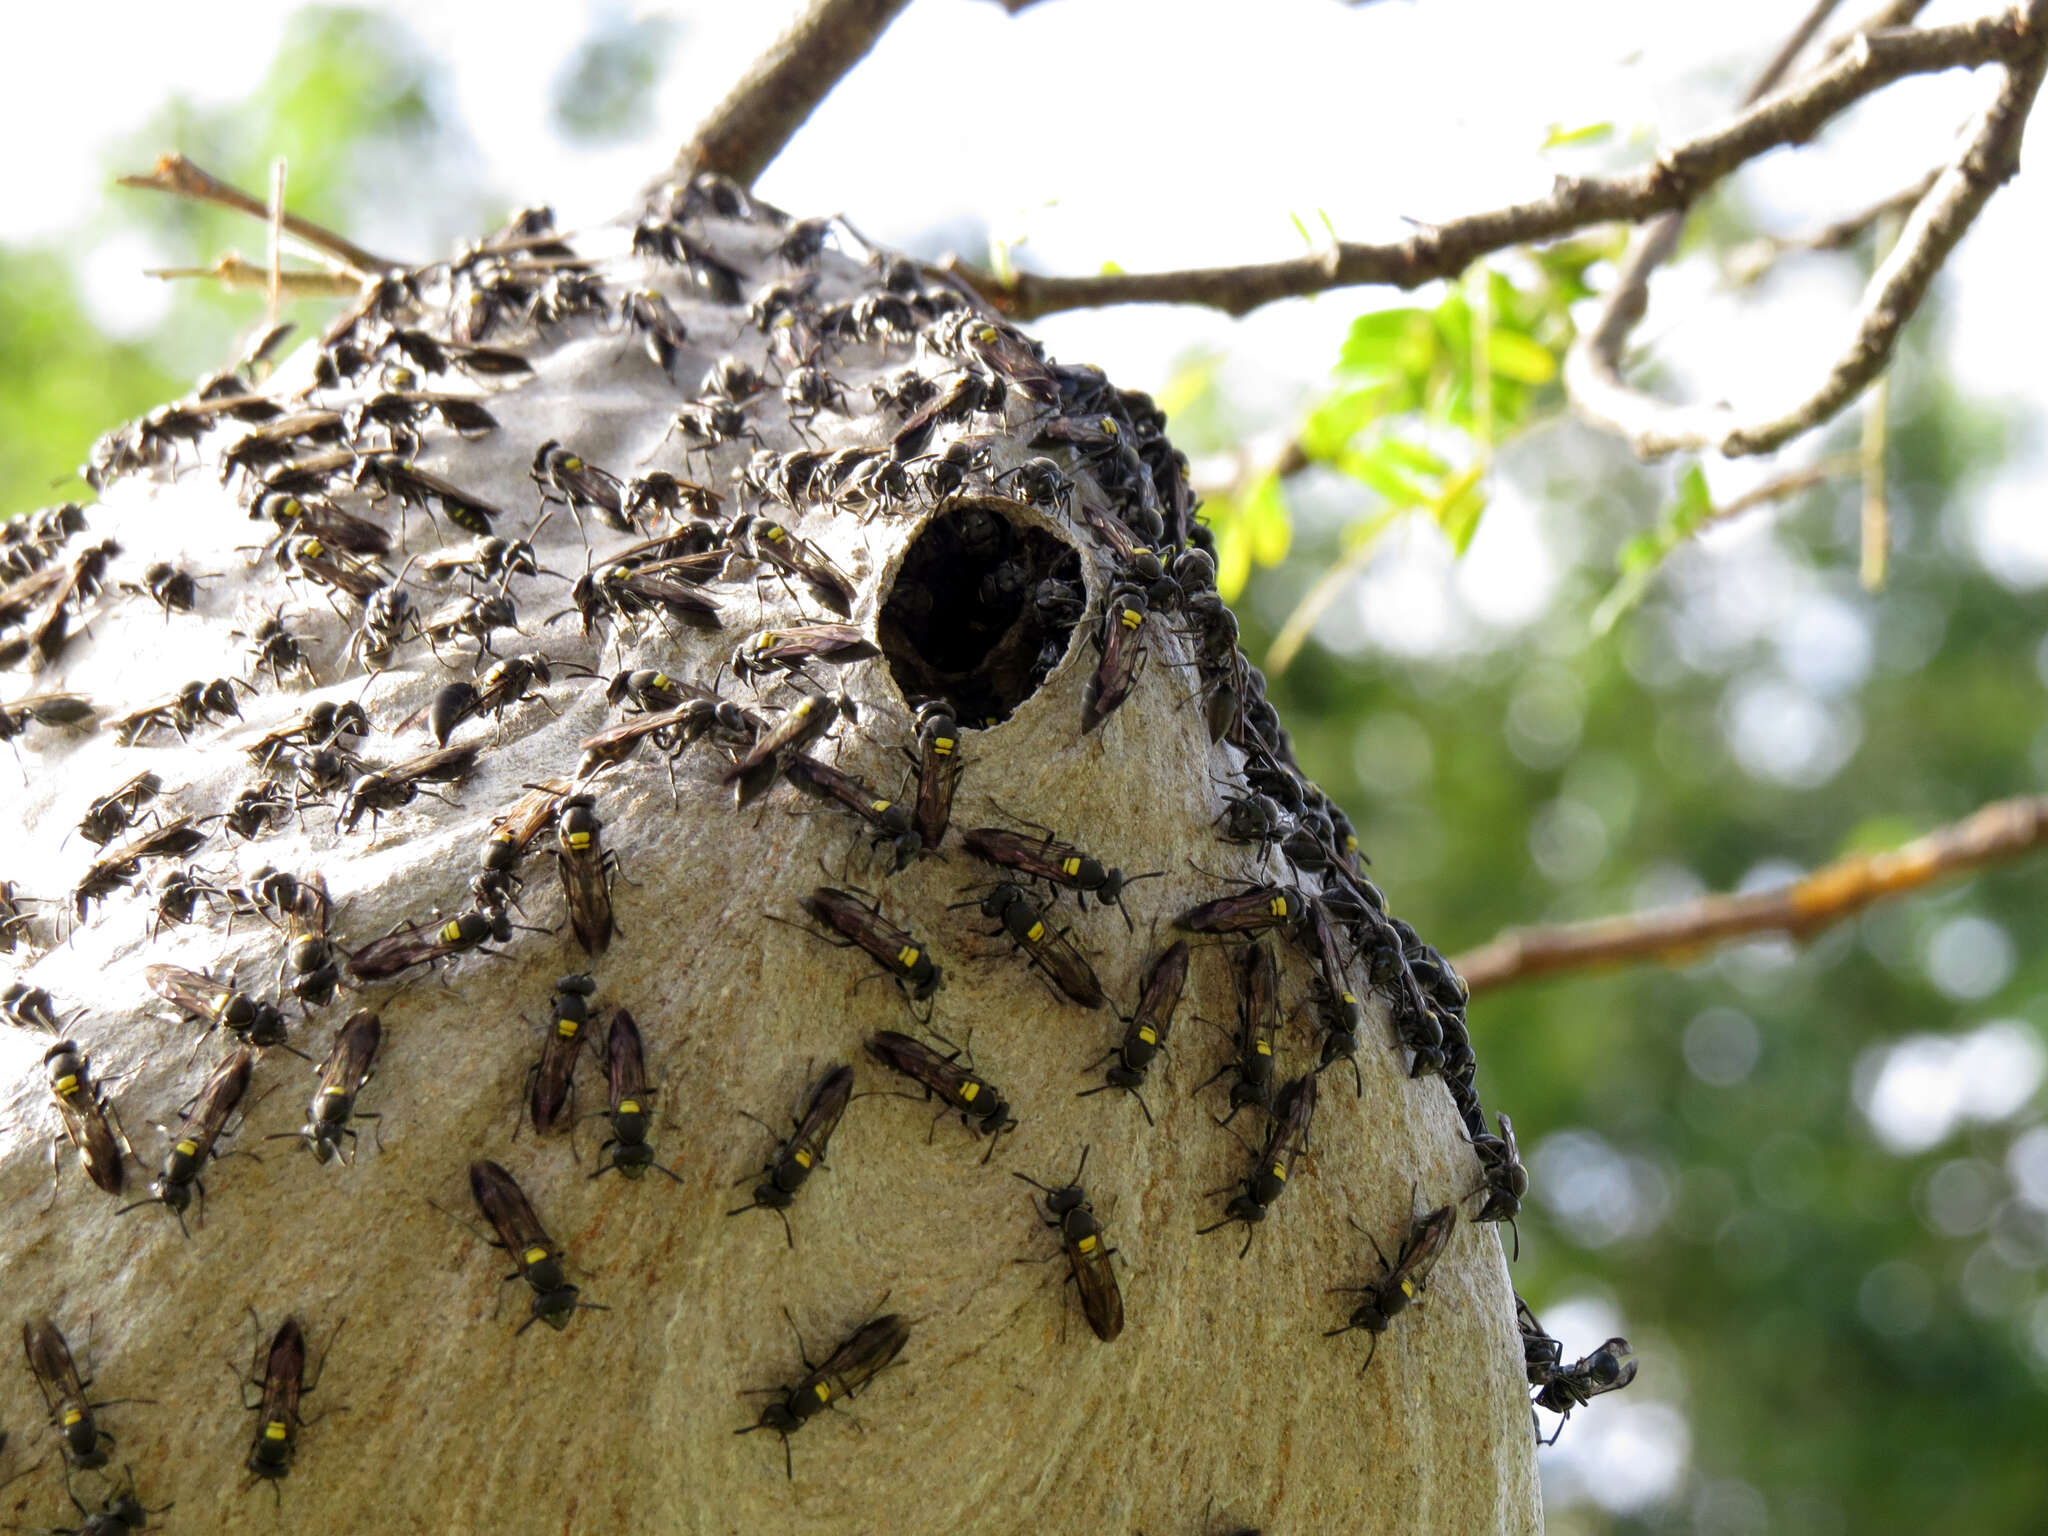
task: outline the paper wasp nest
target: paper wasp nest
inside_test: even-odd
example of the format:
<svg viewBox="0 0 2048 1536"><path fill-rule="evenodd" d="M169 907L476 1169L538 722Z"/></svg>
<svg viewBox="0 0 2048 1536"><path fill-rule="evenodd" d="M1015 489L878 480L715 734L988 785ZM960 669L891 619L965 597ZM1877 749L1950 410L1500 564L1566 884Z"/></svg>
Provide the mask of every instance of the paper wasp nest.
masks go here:
<svg viewBox="0 0 2048 1536"><path fill-rule="evenodd" d="M8 526L7 729L27 776L10 815L0 1187L10 1214L0 1284L32 1334L29 1366L0 1374L5 1460L7 1518L76 1525L51 1416L76 1368L98 1408L70 1482L84 1511L209 1532L275 1529L269 1480L293 1529L560 1531L1532 1531L1539 1523L1522 1352L1497 1224L1521 1188L1511 1146L1483 1133L1459 984L1360 874L1342 814L1300 777L1214 587L1180 460L1152 403L1043 351L913 265L705 178L665 192L643 220L563 237L538 213L443 265L384 277L315 345L221 375L96 450L97 503Z"/></svg>

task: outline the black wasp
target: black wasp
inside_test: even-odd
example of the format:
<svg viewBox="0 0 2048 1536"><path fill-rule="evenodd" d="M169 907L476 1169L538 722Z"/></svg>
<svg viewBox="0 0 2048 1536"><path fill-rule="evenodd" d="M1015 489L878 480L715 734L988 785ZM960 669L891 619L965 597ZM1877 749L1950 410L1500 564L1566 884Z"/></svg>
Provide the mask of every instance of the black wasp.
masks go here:
<svg viewBox="0 0 2048 1536"><path fill-rule="evenodd" d="M536 452L529 472L540 491L542 508L551 502L566 505L580 526L583 512L590 511L615 530L629 533L634 527L623 511L623 487L617 477L563 448L555 439L548 439Z"/></svg>
<svg viewBox="0 0 2048 1536"><path fill-rule="evenodd" d="M1198 1231L1200 1236L1236 1221L1246 1223L1247 1235L1240 1257L1247 1255L1258 1225L1286 1188L1294 1158L1304 1150L1316 1102L1316 1077L1310 1073L1290 1081L1280 1092L1264 1148L1253 1171L1241 1183L1241 1191L1228 1202L1224 1219Z"/></svg>
<svg viewBox="0 0 2048 1536"><path fill-rule="evenodd" d="M1190 952L1186 940L1179 940L1150 961L1141 980L1139 1001L1136 1011L1128 1017L1122 1042L1096 1061L1114 1059L1103 1086L1080 1093L1083 1098L1119 1087L1137 1100L1149 1124L1154 1122L1140 1091L1151 1063L1166 1046L1174 1013L1182 996L1188 969Z"/></svg>
<svg viewBox="0 0 2048 1536"><path fill-rule="evenodd" d="M961 839L971 854L985 861L1081 893L1081 905L1091 892L1102 905L1116 905L1130 929L1135 930L1121 896L1127 884L1143 879L1160 877L1163 871L1127 877L1120 868L1105 868L1101 861L1068 844L1056 841L1048 829L1038 828L1045 834L1041 839L995 827L977 827L964 832Z"/></svg>
<svg viewBox="0 0 2048 1536"><path fill-rule="evenodd" d="M88 1057L70 1040L55 1043L43 1056L48 1085L62 1117L64 1132L78 1152L87 1175L103 1192L118 1196L124 1192L126 1179L124 1155L134 1155L109 1101L91 1075ZM57 1142L51 1139L52 1204L55 1200L57 1172Z"/></svg>
<svg viewBox="0 0 2048 1536"><path fill-rule="evenodd" d="M465 912L445 923L410 925L373 942L354 952L347 961L350 974L360 981L388 980L411 967L477 949L493 940L502 944L510 940L513 925L501 907L489 906Z"/></svg>
<svg viewBox="0 0 2048 1536"><path fill-rule="evenodd" d="M880 1031L869 1038L864 1047L877 1062L923 1086L927 1100L936 1095L946 1107L933 1120L927 1139L929 1145L939 1120L949 1111L960 1113L963 1123L976 1134L991 1137L982 1162L990 1161L1001 1133L1015 1128L1017 1122L999 1091L958 1062L961 1051L942 1056L913 1037L894 1031Z"/></svg>
<svg viewBox="0 0 2048 1536"><path fill-rule="evenodd" d="M266 1139L300 1138L323 1165L342 1156L341 1139L347 1137L353 1145L359 1134L349 1125L356 1097L369 1080L382 1035L380 1016L368 1010L358 1010L342 1025L318 1074L318 1087L309 1104L307 1123L297 1132L276 1133ZM375 1120L380 1116L364 1111L360 1118Z"/></svg>
<svg viewBox="0 0 2048 1536"><path fill-rule="evenodd" d="M344 831L353 831L362 816L369 813L374 829L381 814L409 805L428 783L457 783L472 770L481 749L477 744L443 748L414 758L390 768L360 775L350 786L337 813L337 825Z"/></svg>
<svg viewBox="0 0 2048 1536"><path fill-rule="evenodd" d="M1473 1148L1481 1164L1484 1177L1480 1188L1473 1193L1485 1196L1480 1206L1469 1219L1474 1222L1507 1221L1515 1232L1515 1258L1519 1257L1519 1235L1516 1220L1529 1188L1529 1174L1520 1157L1511 1119L1503 1113L1497 1116L1501 1135L1481 1134L1473 1138Z"/></svg>
<svg viewBox="0 0 2048 1536"><path fill-rule="evenodd" d="M529 1071L528 1109L537 1133L545 1135L559 1126L573 1109L573 1075L584 1048L583 1028L589 1023L590 1010L589 999L596 993L596 983L586 972L562 976L555 985L551 1023L541 1057Z"/></svg>
<svg viewBox="0 0 2048 1536"><path fill-rule="evenodd" d="M652 1166L679 1184L683 1183L678 1174L654 1161L653 1150L647 1140L650 1113L642 1037L629 1011L622 1006L614 1008L607 1042L608 1116L614 1134L599 1148L600 1159L607 1150L612 1154L589 1177L594 1179L613 1169L636 1181Z"/></svg>
<svg viewBox="0 0 2048 1536"><path fill-rule="evenodd" d="M558 863L574 935L587 954L603 954L615 931L610 887L618 872L618 855L602 847L602 826L595 809L595 796L578 792L559 801L557 809Z"/></svg>
<svg viewBox="0 0 2048 1536"><path fill-rule="evenodd" d="M1100 1342L1111 1343L1121 1334L1124 1322L1123 1303L1110 1258L1117 1251L1104 1245L1102 1229L1080 1183L1090 1149L1085 1145L1076 1173L1067 1185L1055 1190L1020 1172L1014 1175L1046 1194L1045 1224L1058 1231L1086 1319Z"/></svg>
<svg viewBox="0 0 2048 1536"><path fill-rule="evenodd" d="M128 1403L155 1403L150 1399L121 1399L91 1402L85 1392L92 1382L81 1377L63 1333L49 1317L40 1317L22 1324L23 1347L28 1366L44 1398L52 1426L58 1431L67 1469L94 1470L105 1465L109 1456L102 1446L116 1443L112 1434L99 1427L95 1415L97 1409Z"/></svg>
<svg viewBox="0 0 2048 1536"><path fill-rule="evenodd" d="M907 933L886 922L877 909L845 891L821 885L798 903L821 927L841 936L844 942L836 947L858 947L871 956L914 1001L927 1001L942 983L942 973L925 949Z"/></svg>
<svg viewBox="0 0 2048 1536"><path fill-rule="evenodd" d="M778 523L744 512L729 525L728 536L736 548L783 574L801 578L821 602L843 616L850 615L858 594L852 582L821 550Z"/></svg>
<svg viewBox="0 0 2048 1536"><path fill-rule="evenodd" d="M216 1143L246 1092L254 1061L254 1051L245 1043L215 1069L193 1100L159 1176L149 1184L149 1198L122 1208L121 1215L151 1203L162 1204L175 1215L184 1231L184 1214L195 1188L202 1200L199 1218L203 1224L204 1187L198 1176L215 1149Z"/></svg>
<svg viewBox="0 0 2048 1536"><path fill-rule="evenodd" d="M143 806L161 791L161 777L145 770L115 789L92 800L77 826L80 834L95 845L103 846L128 829Z"/></svg>
<svg viewBox="0 0 2048 1536"><path fill-rule="evenodd" d="M909 754L917 774L915 821L925 847L936 850L947 828L956 784L961 768L959 753L960 730L949 704L943 700L929 700L918 707L915 720L917 734L915 750Z"/></svg>
<svg viewBox="0 0 2048 1536"><path fill-rule="evenodd" d="M790 758L806 751L842 717L851 723L857 720L857 708L850 696L842 695L807 695L795 705L736 762L721 775L720 783L734 788L736 806L743 809L768 788L782 765Z"/></svg>
<svg viewBox="0 0 2048 1536"><path fill-rule="evenodd" d="M1140 637L1150 609L1145 594L1134 587L1119 587L1110 594L1096 643L1101 657L1084 693L1083 734L1094 730L1128 699L1138 677L1146 651Z"/></svg>
<svg viewBox="0 0 2048 1536"><path fill-rule="evenodd" d="M480 853L482 871L471 886L494 900L501 900L518 886L517 868L531 844L554 822L563 797L570 791L569 780L556 778L535 784L505 811L495 816Z"/></svg>
<svg viewBox="0 0 2048 1536"><path fill-rule="evenodd" d="M743 677L756 677L772 671L795 672L814 661L841 666L880 655L879 650L855 625L844 623L819 623L763 631L733 650L730 660L734 672Z"/></svg>
<svg viewBox="0 0 2048 1536"><path fill-rule="evenodd" d="M783 1221L789 1248L795 1247L786 1212L816 1166L823 1165L830 1140L850 1100L854 1082L853 1068L842 1065L833 1068L809 1088L797 1115L793 1135L777 1144L748 1205L727 1212L729 1217L757 1208L774 1210ZM773 1133L773 1127L744 1111L740 1112Z"/></svg>
<svg viewBox="0 0 2048 1536"><path fill-rule="evenodd" d="M900 872L923 847L922 839L912 823L912 809L881 796L858 779L807 756L792 756L783 769L785 777L801 791L846 807L873 829L872 841L875 846L888 845L893 851L895 871Z"/></svg>
<svg viewBox="0 0 2048 1536"><path fill-rule="evenodd" d="M1327 1338L1358 1329L1368 1330L1374 1338L1361 1374L1371 1365L1380 1338L1394 1319L1412 1304L1418 1304L1430 1273L1445 1249L1456 1220L1456 1207L1446 1204L1416 1218L1394 1261L1389 1262L1370 1232L1358 1228L1372 1244L1383 1273L1378 1279L1359 1287L1335 1288L1334 1293L1362 1294L1346 1326L1326 1332Z"/></svg>
<svg viewBox="0 0 2048 1536"><path fill-rule="evenodd" d="M99 1511L90 1510L67 1485L67 1494L84 1519L82 1526L68 1528L53 1528L52 1536L126 1536L146 1530L150 1516L168 1511L175 1504L146 1508L130 1491L108 1495Z"/></svg>
<svg viewBox="0 0 2048 1536"><path fill-rule="evenodd" d="M455 681L438 690L425 708L429 729L438 745L445 748L454 731L465 721L488 714L501 723L506 709L529 700L546 700L533 685L547 686L553 682L550 660L537 652L499 659L477 682Z"/></svg>
<svg viewBox="0 0 2048 1536"><path fill-rule="evenodd" d="M812 1366L798 1331L799 1352L807 1374L793 1387L769 1389L781 1399L765 1406L756 1424L735 1431L738 1435L764 1429L776 1431L783 1439L787 1476L794 1478L788 1439L810 1419L842 1399L855 1396L896 1359L909 1338L910 1324L900 1314L887 1314L863 1324L828 1356L821 1365Z"/></svg>
<svg viewBox="0 0 2048 1536"><path fill-rule="evenodd" d="M1193 1091L1197 1095L1225 1074L1235 1069L1236 1079L1230 1092L1231 1112L1221 1123L1227 1125L1239 1110L1251 1104L1269 1109L1272 1104L1275 1038L1279 1027L1278 969L1272 950L1260 941L1247 946L1236 972L1239 1018L1235 1060L1226 1063Z"/></svg>
<svg viewBox="0 0 2048 1536"><path fill-rule="evenodd" d="M1637 1377L1638 1365L1627 1339L1617 1337L1606 1340L1596 1351L1568 1366L1556 1366L1533 1396L1533 1404L1561 1415L1558 1427L1544 1444L1554 1444L1574 1408L1584 1406L1594 1396L1626 1387Z"/></svg>
<svg viewBox="0 0 2048 1536"><path fill-rule="evenodd" d="M1249 933L1277 927L1291 927L1302 917L1306 904L1301 892L1293 886L1252 886L1235 896L1220 898L1189 908L1174 918L1174 926L1187 931L1205 933Z"/></svg>
<svg viewBox="0 0 2048 1536"><path fill-rule="evenodd" d="M291 993L307 1007L322 1007L332 1000L339 984L339 953L328 936L331 903L323 877L316 874L281 885L279 896L286 922L285 963L292 975Z"/></svg>
<svg viewBox="0 0 2048 1536"><path fill-rule="evenodd" d="M315 1391L327 1357L324 1353L310 1380L305 1375L306 1345L299 1320L288 1316L279 1327L266 1352L260 1344L250 1378L239 1378L245 1410L259 1413L258 1429L245 1462L250 1473L272 1483L273 1493L282 1503L278 1482L288 1474L294 1461L299 1432L304 1422L300 1413L301 1398ZM258 1389L258 1401L247 1401L250 1387Z"/></svg>
<svg viewBox="0 0 2048 1536"><path fill-rule="evenodd" d="M566 1329L576 1310L607 1310L603 1305L579 1302L579 1288L566 1281L561 1254L551 1240L517 1182L503 1167L489 1160L478 1160L470 1166L469 1177L474 1200L499 1237L492 1245L513 1253L519 1269L505 1279L523 1278L533 1292L530 1317L516 1331L521 1334L537 1319L559 1331Z"/></svg>
<svg viewBox="0 0 2048 1536"><path fill-rule="evenodd" d="M168 964L152 964L145 969L145 978L153 991L211 1029L224 1028L256 1047L278 1046L286 1042L285 1018L275 1005L257 1000L231 982L222 982L199 971Z"/></svg>
<svg viewBox="0 0 2048 1536"><path fill-rule="evenodd" d="M1063 931L1052 929L1043 911L1022 887L1005 882L997 884L978 904L983 916L1000 923L1000 929L1050 977L1064 995L1085 1008L1101 1008L1108 1001L1091 966Z"/></svg>

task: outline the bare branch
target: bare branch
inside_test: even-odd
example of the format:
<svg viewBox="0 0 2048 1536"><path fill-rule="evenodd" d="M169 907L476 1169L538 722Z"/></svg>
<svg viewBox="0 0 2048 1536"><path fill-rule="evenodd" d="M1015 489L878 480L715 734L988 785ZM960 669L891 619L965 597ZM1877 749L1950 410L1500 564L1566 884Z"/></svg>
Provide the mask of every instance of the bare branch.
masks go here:
<svg viewBox="0 0 2048 1536"><path fill-rule="evenodd" d="M1791 884L1753 893L1710 896L1657 911L1562 925L1512 929L1453 961L1474 992L1557 973L1641 961L1690 964L1712 949L1760 934L1781 933L1802 942L1876 903L2030 853L2048 839L2048 796L2027 796L1989 804L1963 819L1889 851L1843 858Z"/></svg>
<svg viewBox="0 0 2048 1536"><path fill-rule="evenodd" d="M2048 67L2048 0L2031 0L2025 16L2009 15L2026 46L2006 62L2006 75L1994 100L1982 113L1959 157L1943 169L1907 221L1896 247L1874 274L1855 317L1853 337L1827 375L1807 397L1774 415L1746 420L1726 405L1688 407L1670 406L1631 388L1620 376L1619 351L1642 309L1640 291L1632 304L1618 301L1634 267L1627 267L1617 285L1617 301L1567 357L1564 380L1580 417L1627 439L1641 458L1652 459L1677 451L1715 449L1729 458L1770 452L1837 415L1889 365L1900 331L1917 310L1936 274L1991 196L2017 172L2025 123ZM1842 56L1852 60L1859 50L1852 46Z"/></svg>
<svg viewBox="0 0 2048 1536"><path fill-rule="evenodd" d="M1745 285L1759 280L1782 256L1794 252L1825 252L1846 249L1886 218L1903 219L1931 190L1944 168L1937 165L1906 187L1877 202L1800 236L1763 236L1745 243L1730 254L1724 265L1731 282Z"/></svg>
<svg viewBox="0 0 2048 1536"><path fill-rule="evenodd" d="M176 151L161 156L150 174L118 177L119 186L160 191L226 207L268 221L271 215L269 205L205 171ZM282 227L305 245L338 261L360 277L372 277L403 265L367 251L322 226L286 212L281 217Z"/></svg>
<svg viewBox="0 0 2048 1536"><path fill-rule="evenodd" d="M234 253L223 254L211 267L193 267L146 269L144 275L164 280L216 278L228 289L267 288L272 283L272 272ZM361 282L352 275L336 272L283 269L275 274L280 293L296 298L309 297L349 296L361 292Z"/></svg>
<svg viewBox="0 0 2048 1536"><path fill-rule="evenodd" d="M750 186L789 142L826 96L868 53L909 0L814 0L701 123L676 160L672 174L687 176L702 171L720 172Z"/></svg>
<svg viewBox="0 0 2048 1536"><path fill-rule="evenodd" d="M1512 246L1553 240L1591 225L1615 221L1635 222L1688 205L1741 165L1775 148L1806 141L1852 103L1910 76L2031 57L2040 41L2025 12L2017 11L1946 27L1873 33L1786 92L1759 103L1717 129L1668 149L1639 171L1601 177L1560 177L1546 197L1421 228L1406 240L1385 244L1341 242L1323 252L1276 262L1233 267L1059 277L1022 272L1006 278L952 260L946 267L1005 315L1024 320L1063 310L1131 303L1177 303L1207 306L1238 317L1271 302L1349 286L1389 285L1407 289L1460 273L1475 259ZM2029 10L2048 9L2048 0L2030 0Z"/></svg>

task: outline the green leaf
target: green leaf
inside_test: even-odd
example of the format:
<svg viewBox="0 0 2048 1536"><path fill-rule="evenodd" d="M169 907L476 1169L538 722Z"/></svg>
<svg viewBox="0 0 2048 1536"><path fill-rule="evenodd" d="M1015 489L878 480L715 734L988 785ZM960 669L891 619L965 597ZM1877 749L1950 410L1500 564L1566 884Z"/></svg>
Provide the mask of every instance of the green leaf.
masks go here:
<svg viewBox="0 0 2048 1536"><path fill-rule="evenodd" d="M1106 260L1100 264L1099 271L1101 275L1114 276L1122 275L1125 271L1121 264L1112 260Z"/></svg>
<svg viewBox="0 0 2048 1536"><path fill-rule="evenodd" d="M1447 461L1420 444L1390 435L1381 440L1374 451L1377 455L1392 463L1416 473L1440 479L1450 473L1451 467Z"/></svg>
<svg viewBox="0 0 2048 1536"><path fill-rule="evenodd" d="M1654 576L1655 564L1645 568L1625 573L1597 605L1591 617L1590 628L1595 637L1605 636L1623 616L1639 602Z"/></svg>
<svg viewBox="0 0 2048 1536"><path fill-rule="evenodd" d="M1343 392L1320 402L1310 413L1297 436L1304 452L1312 461L1334 462L1362 430L1385 414L1390 392L1386 385L1373 385Z"/></svg>
<svg viewBox="0 0 2048 1536"><path fill-rule="evenodd" d="M1487 366L1495 375L1529 385L1549 384L1557 375L1557 359L1550 349L1530 336L1496 327L1488 336L1485 349Z"/></svg>
<svg viewBox="0 0 2048 1536"><path fill-rule="evenodd" d="M1314 243L1306 227L1298 216L1290 210L1288 216L1289 220L1304 246L1312 248Z"/></svg>
<svg viewBox="0 0 2048 1536"><path fill-rule="evenodd" d="M1681 479L1679 500L1663 519L1664 526L1674 535L1672 543L1690 534L1714 511L1702 466L1694 462Z"/></svg>
<svg viewBox="0 0 2048 1536"><path fill-rule="evenodd" d="M1409 508L1426 506L1434 499L1428 490L1416 484L1391 463L1380 456L1377 444L1373 451L1346 455L1336 463L1340 471L1364 484L1395 506Z"/></svg>
<svg viewBox="0 0 2048 1536"><path fill-rule="evenodd" d="M1560 123L1553 123L1538 149L1542 152L1600 142L1611 136L1614 130L1613 122L1602 121L1567 129Z"/></svg>
<svg viewBox="0 0 2048 1536"><path fill-rule="evenodd" d="M1259 566L1274 566L1285 559L1291 544L1291 519L1277 475L1269 472L1258 481L1244 502L1242 523L1248 537L1250 558Z"/></svg>
<svg viewBox="0 0 2048 1536"><path fill-rule="evenodd" d="M1485 465L1476 461L1448 482L1431 507L1432 516L1448 537L1456 554L1462 557L1471 542L1487 504L1484 482Z"/></svg>
<svg viewBox="0 0 2048 1536"><path fill-rule="evenodd" d="M1411 375L1427 371L1435 357L1436 343L1430 311L1414 308L1400 308L1370 312L1354 320L1339 356L1339 371L1379 374Z"/></svg>

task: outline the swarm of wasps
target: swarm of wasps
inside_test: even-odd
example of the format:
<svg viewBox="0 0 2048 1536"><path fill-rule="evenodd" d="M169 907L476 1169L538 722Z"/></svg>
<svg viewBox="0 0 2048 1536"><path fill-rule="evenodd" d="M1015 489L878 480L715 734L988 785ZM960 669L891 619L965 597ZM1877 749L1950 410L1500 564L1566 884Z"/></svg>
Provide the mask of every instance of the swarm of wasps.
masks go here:
<svg viewBox="0 0 2048 1536"><path fill-rule="evenodd" d="M0 664L38 674L35 690L0 705L0 741L47 754L103 730L134 770L83 800L74 830L92 850L67 897L39 901L0 881L0 948L17 954L119 911L142 918L152 944L244 922L266 936L270 966L155 960L144 970L150 999L218 1047L141 1198L186 1231L205 1222L206 1179L244 1124L273 1053L303 1055L316 1081L295 1139L321 1164L345 1168L383 1136L379 1110L360 1107L387 1041L377 990L453 964L486 962L530 932L563 931L582 958L555 983L512 1133L576 1141L578 1068L598 1057L608 1135L589 1176L685 1178L657 1159L657 1097L672 1021L647 1034L596 968L642 933L606 813L613 783L658 756L676 805L692 772L742 811L775 804L847 826L886 877L955 849L983 874L949 920L843 881L808 886L768 912L896 986L918 1029L866 1033L859 1068L967 1129L990 1163L1021 1107L931 1015L949 969L925 938L930 923L980 924L989 958L1067 1007L1115 1016L1082 1098L1117 1091L1154 1124L1154 1080L1202 949L1225 953L1238 1015L1218 1067L1198 1088L1247 1156L1211 1230L1242 1224L1246 1253L1311 1147L1324 1072L1346 1067L1362 1096L1368 993L1380 997L1403 1071L1448 1091L1474 1149L1472 1185L1405 1221L1378 1259L1344 1328L1372 1335L1365 1366L1467 1222L1515 1222L1529 1187L1510 1120L1481 1108L1462 980L1366 879L1352 823L1302 772L1216 586L1215 556L1160 410L1090 368L1065 366L958 290L829 220L794 220L709 175L657 194L621 262L587 258L536 209L439 266L377 277L319 339L311 385L288 398L265 385L281 332L183 400L103 439L84 475L96 489L123 475L213 466L265 537L253 554L290 598L237 612L221 668L118 715L51 682L100 608L130 600L171 625L224 610L223 575L127 555L76 502L7 525L0 549ZM1148 952L1128 1014L1064 914L1107 906L1135 933L1129 898L1152 879L1015 812L956 828L953 808L971 742L1061 670L1073 650L1079 736L1109 742L1128 701L1176 671L1221 787L1214 831L1261 872L1169 917L1178 934ZM290 834L334 846L389 837L489 773L498 743L590 689L614 715L492 812L466 892L385 932L354 934L324 875L203 857ZM648 460L629 469L552 438L525 457L531 509L483 497L422 457L503 430L489 400L531 374L522 352L564 327L605 332L682 398ZM968 669L897 716L857 700L840 675L902 658L840 536L882 519L945 523L958 583L1010 670ZM0 997L6 1020L56 1036L44 1065L61 1132L97 1189L126 1199L136 1156L73 1013L26 979ZM550 1330L592 1309L540 1211L559 1197L481 1156L466 1171L483 1241L508 1250ZM794 1207L857 1094L856 1064L838 1061L805 1082L739 1213L771 1210L795 1247ZM790 1438L821 1410L868 1388L904 1351L913 1324L879 1306L814 1365L798 1335L802 1371L747 1427ZM1092 1335L1112 1344L1126 1328L1114 1248L1084 1184L1088 1146L1067 1183L1031 1183ZM245 1468L275 1489L294 1464L311 1370L303 1321L288 1316L259 1347L246 1387L260 1426ZM1635 1377L1623 1340L1571 1364L1522 1309L1534 1403L1563 1414ZM103 1464L105 1443L57 1325L44 1320L25 1347L76 1469ZM247 779L210 809L172 779L172 744L224 736L240 746ZM341 684L416 665L443 679L412 714L391 721ZM733 220L777 234L758 260L736 262L714 231ZM1317 1023L1310 1059L1282 1067L1292 1000ZM703 367L706 307L752 338ZM648 661L716 638L710 666L684 677ZM856 368L882 431L836 447L857 408ZM82 1513L89 1523L146 1515L131 1488ZM863 734L895 737L901 765L858 761ZM586 545L581 571L548 568L566 526ZM1017 528L1056 528L1064 563L1048 564ZM535 865L560 896L552 930L536 900ZM323 1054L300 1047L346 994ZM552 580L566 605L543 614L529 596Z"/></svg>

